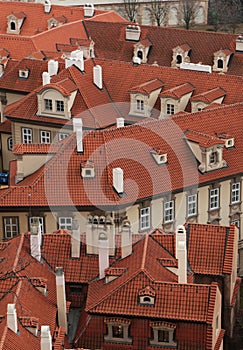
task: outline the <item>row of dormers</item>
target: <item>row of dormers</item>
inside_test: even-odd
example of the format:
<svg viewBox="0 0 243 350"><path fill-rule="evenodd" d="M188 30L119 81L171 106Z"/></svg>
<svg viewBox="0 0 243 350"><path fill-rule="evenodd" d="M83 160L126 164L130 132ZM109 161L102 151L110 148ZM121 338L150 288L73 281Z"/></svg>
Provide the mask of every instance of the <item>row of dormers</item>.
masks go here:
<svg viewBox="0 0 243 350"><path fill-rule="evenodd" d="M7 17L7 34L19 34L21 33L21 29L27 16L26 15L25 13L21 11L22 12L13 12L8 16ZM66 17L64 15L56 17L54 14L52 17L47 20L47 25L48 29L50 29L54 27L57 27L64 24L68 21ZM84 17L92 17L94 14L94 5L88 3L84 5ZM51 10L51 1L49 0L45 0L44 5L44 13L50 14Z"/></svg>

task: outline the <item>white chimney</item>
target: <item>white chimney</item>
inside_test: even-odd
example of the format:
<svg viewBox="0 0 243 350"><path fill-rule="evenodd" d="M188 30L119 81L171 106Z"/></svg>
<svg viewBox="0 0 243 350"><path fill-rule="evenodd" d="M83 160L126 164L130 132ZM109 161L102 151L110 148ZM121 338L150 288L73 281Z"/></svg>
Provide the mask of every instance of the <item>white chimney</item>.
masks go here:
<svg viewBox="0 0 243 350"><path fill-rule="evenodd" d="M67 321L66 302L65 282L65 281L63 269L62 267L56 267L56 289L57 297L58 317L58 324L66 329L67 332Z"/></svg>
<svg viewBox="0 0 243 350"><path fill-rule="evenodd" d="M124 127L124 118L120 117L116 119L117 124L117 128L118 128Z"/></svg>
<svg viewBox="0 0 243 350"><path fill-rule="evenodd" d="M119 168L113 168L113 186L116 191L118 194L122 194L124 191L124 186L123 173L123 169Z"/></svg>
<svg viewBox="0 0 243 350"><path fill-rule="evenodd" d="M105 269L109 267L109 248L108 244L109 242L106 233L101 233L100 232L98 241L99 255L99 278L101 279L105 277Z"/></svg>
<svg viewBox="0 0 243 350"><path fill-rule="evenodd" d="M93 67L93 81L96 86L100 89L102 89L102 67L99 65L97 65Z"/></svg>
<svg viewBox="0 0 243 350"><path fill-rule="evenodd" d="M50 331L50 327L48 326L43 325L42 327L41 325L41 350L52 350L52 340Z"/></svg>
<svg viewBox="0 0 243 350"><path fill-rule="evenodd" d="M132 241L131 226L129 221L127 220L123 223L122 227L121 238L121 247L122 259L132 254Z"/></svg>
<svg viewBox="0 0 243 350"><path fill-rule="evenodd" d="M71 243L71 257L74 258L80 258L80 229L79 225L75 222L73 222L72 230Z"/></svg>
<svg viewBox="0 0 243 350"><path fill-rule="evenodd" d="M183 225L179 225L176 230L176 257L178 261L178 282L181 283L187 283L187 255L186 236L186 231L184 226Z"/></svg>
<svg viewBox="0 0 243 350"><path fill-rule="evenodd" d="M67 68L73 65L75 65L79 70L84 71L84 64L83 51L79 50L74 50L73 52L72 50L70 57L66 58L65 61L65 68Z"/></svg>
<svg viewBox="0 0 243 350"><path fill-rule="evenodd" d="M141 30L140 26L135 24L133 25L129 24L128 26L127 24L126 31L126 40L133 41L139 41L141 32Z"/></svg>
<svg viewBox="0 0 243 350"><path fill-rule="evenodd" d="M73 131L76 132L77 151L78 152L83 152L83 138L82 123L82 119L80 118L73 118Z"/></svg>
<svg viewBox="0 0 243 350"><path fill-rule="evenodd" d="M92 17L94 14L94 5L90 3L86 3L84 6L84 16L87 17Z"/></svg>
<svg viewBox="0 0 243 350"><path fill-rule="evenodd" d="M43 72L42 75L42 84L43 86L49 84L50 84L50 74L47 72Z"/></svg>
<svg viewBox="0 0 243 350"><path fill-rule="evenodd" d="M52 59L48 61L48 72L50 76L50 77L57 74L58 70L58 61L56 61Z"/></svg>
<svg viewBox="0 0 243 350"><path fill-rule="evenodd" d="M7 307L7 327L13 331L13 332L17 334L18 329L17 318L17 314L15 304L8 304Z"/></svg>
<svg viewBox="0 0 243 350"><path fill-rule="evenodd" d="M30 240L30 244L31 256L40 262L41 260L41 246L42 240L41 229L38 217L33 217L32 219L31 228L30 226L31 231Z"/></svg>
<svg viewBox="0 0 243 350"><path fill-rule="evenodd" d="M241 35L239 35L236 39L236 51L241 52L243 51L243 36Z"/></svg>
<svg viewBox="0 0 243 350"><path fill-rule="evenodd" d="M45 0L44 3L44 12L46 13L50 13L51 9L51 1L49 0Z"/></svg>

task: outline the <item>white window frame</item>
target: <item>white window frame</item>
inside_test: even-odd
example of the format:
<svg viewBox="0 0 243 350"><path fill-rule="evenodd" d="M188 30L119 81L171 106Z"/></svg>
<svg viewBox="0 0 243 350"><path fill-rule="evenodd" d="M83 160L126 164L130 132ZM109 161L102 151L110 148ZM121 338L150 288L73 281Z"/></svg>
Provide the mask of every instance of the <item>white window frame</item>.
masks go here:
<svg viewBox="0 0 243 350"><path fill-rule="evenodd" d="M10 239L18 235L19 233L19 218L16 216L12 217L3 217L4 232L4 236L6 239Z"/></svg>
<svg viewBox="0 0 243 350"><path fill-rule="evenodd" d="M232 183L231 188L231 204L239 203L240 201L241 189L240 182L234 182L236 183Z"/></svg>
<svg viewBox="0 0 243 350"><path fill-rule="evenodd" d="M150 207L144 207L146 208L141 208L140 211L140 230L144 230L149 229L151 224L150 223L150 217L151 219L150 212Z"/></svg>
<svg viewBox="0 0 243 350"><path fill-rule="evenodd" d="M44 101L44 110L47 111L53 111L53 103L52 99L45 98Z"/></svg>
<svg viewBox="0 0 243 350"><path fill-rule="evenodd" d="M13 149L13 138L11 137L10 136L7 140L7 147L9 151L12 151Z"/></svg>
<svg viewBox="0 0 243 350"><path fill-rule="evenodd" d="M175 105L171 103L167 103L166 106L166 114L169 115L173 115L175 112Z"/></svg>
<svg viewBox="0 0 243 350"><path fill-rule="evenodd" d="M22 143L26 144L31 143L32 143L32 129L30 128L22 128Z"/></svg>
<svg viewBox="0 0 243 350"><path fill-rule="evenodd" d="M193 216L197 215L197 194L192 194L187 196L187 214L188 218L189 216Z"/></svg>
<svg viewBox="0 0 243 350"><path fill-rule="evenodd" d="M29 217L29 222L30 228L34 221L34 218L38 218L39 223L41 231L41 234L44 234L44 217Z"/></svg>
<svg viewBox="0 0 243 350"><path fill-rule="evenodd" d="M58 220L59 229L62 229L71 231L72 229L72 217L59 217Z"/></svg>
<svg viewBox="0 0 243 350"><path fill-rule="evenodd" d="M104 340L107 342L111 342L122 343L131 344L132 342L132 338L129 337L129 329L130 323L116 322L110 322L108 321L106 322L107 326L107 335L104 336ZM122 337L118 337L114 336L113 329L113 327L122 327Z"/></svg>
<svg viewBox="0 0 243 350"><path fill-rule="evenodd" d="M175 329L174 328L170 328L164 327L160 326L162 327L152 327L153 334L153 338L149 340L150 345L154 345L167 346L165 347L171 346L175 347L177 343L173 340L174 336ZM168 341L159 341L159 333L160 331L168 333Z"/></svg>
<svg viewBox="0 0 243 350"><path fill-rule="evenodd" d="M218 152L217 151L213 151L209 156L209 165L212 165L217 163L218 154L217 154Z"/></svg>
<svg viewBox="0 0 243 350"><path fill-rule="evenodd" d="M40 133L40 140L42 144L50 144L51 142L51 132L46 130L41 130Z"/></svg>
<svg viewBox="0 0 243 350"><path fill-rule="evenodd" d="M62 100L55 100L55 104L56 112L64 112L64 101Z"/></svg>
<svg viewBox="0 0 243 350"><path fill-rule="evenodd" d="M209 206L210 210L218 209L219 207L219 188L213 188L215 189L210 189L210 196L209 200L210 200Z"/></svg>
<svg viewBox="0 0 243 350"><path fill-rule="evenodd" d="M174 221L174 200L172 200L164 202L164 223L167 224L165 223L170 223Z"/></svg>
<svg viewBox="0 0 243 350"><path fill-rule="evenodd" d="M144 112L144 100L140 99L136 99L136 110L139 112Z"/></svg>
<svg viewBox="0 0 243 350"><path fill-rule="evenodd" d="M58 141L60 141L64 139L70 135L67 133L58 133Z"/></svg>

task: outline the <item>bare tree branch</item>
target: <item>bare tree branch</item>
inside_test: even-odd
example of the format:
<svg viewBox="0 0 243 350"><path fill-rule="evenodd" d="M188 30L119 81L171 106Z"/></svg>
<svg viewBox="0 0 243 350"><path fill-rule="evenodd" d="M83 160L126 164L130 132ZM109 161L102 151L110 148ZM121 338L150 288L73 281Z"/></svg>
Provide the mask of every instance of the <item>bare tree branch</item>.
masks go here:
<svg viewBox="0 0 243 350"><path fill-rule="evenodd" d="M166 8L165 4L161 3L163 2L159 0L154 0L153 2L152 0L146 8L147 11L149 12L151 21L153 24L154 22L158 25L156 26L161 26L161 25L164 21L167 9Z"/></svg>
<svg viewBox="0 0 243 350"><path fill-rule="evenodd" d="M127 18L132 22L134 22L136 21L136 17L138 9L138 0L123 0L124 2L124 13Z"/></svg>

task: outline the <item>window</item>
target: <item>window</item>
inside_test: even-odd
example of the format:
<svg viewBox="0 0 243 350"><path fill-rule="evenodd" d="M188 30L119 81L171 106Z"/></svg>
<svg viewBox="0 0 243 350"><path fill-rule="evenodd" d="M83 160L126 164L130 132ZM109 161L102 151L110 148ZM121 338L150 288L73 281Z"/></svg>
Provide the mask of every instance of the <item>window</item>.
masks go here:
<svg viewBox="0 0 243 350"><path fill-rule="evenodd" d="M56 102L56 111L59 112L64 112L64 101L58 100L54 101Z"/></svg>
<svg viewBox="0 0 243 350"><path fill-rule="evenodd" d="M197 214L197 194L192 194L194 195L189 195L187 198L187 214L188 216L192 216Z"/></svg>
<svg viewBox="0 0 243 350"><path fill-rule="evenodd" d="M28 128L22 128L22 143L31 143L32 141L32 129Z"/></svg>
<svg viewBox="0 0 243 350"><path fill-rule="evenodd" d="M10 29L13 31L17 30L16 29L16 23L13 21L11 21L10 24Z"/></svg>
<svg viewBox="0 0 243 350"><path fill-rule="evenodd" d="M236 182L238 183L233 183L231 189L231 202L232 204L240 202L240 182Z"/></svg>
<svg viewBox="0 0 243 350"><path fill-rule="evenodd" d="M241 239L240 224L240 220L238 219L236 220L232 220L231 223L232 224L236 225L238 229L239 232L238 235L239 242Z"/></svg>
<svg viewBox="0 0 243 350"><path fill-rule="evenodd" d="M12 151L13 149L13 141L12 137L9 137L7 140L7 147L9 151Z"/></svg>
<svg viewBox="0 0 243 350"><path fill-rule="evenodd" d="M140 229L142 230L150 228L150 207L146 207L148 208L141 208L140 211Z"/></svg>
<svg viewBox="0 0 243 350"><path fill-rule="evenodd" d="M154 327L152 322L150 345L164 345L167 347L176 348L177 344L175 338L175 328L173 325L172 328L154 325Z"/></svg>
<svg viewBox="0 0 243 350"><path fill-rule="evenodd" d="M143 57L143 53L140 49L137 53L137 57L141 59L142 61Z"/></svg>
<svg viewBox="0 0 243 350"><path fill-rule="evenodd" d="M209 164L216 164L217 160L217 152L212 152L209 157Z"/></svg>
<svg viewBox="0 0 243 350"><path fill-rule="evenodd" d="M30 217L29 220L30 227L34 222L35 224L35 221L37 218L40 226L41 232L43 235L44 231L44 218L42 217Z"/></svg>
<svg viewBox="0 0 243 350"><path fill-rule="evenodd" d="M175 113L175 108L174 104L167 104L166 107L166 111L167 115L171 115Z"/></svg>
<svg viewBox="0 0 243 350"><path fill-rule="evenodd" d="M139 112L144 111L144 101L142 100L136 100L137 104L137 111L141 111Z"/></svg>
<svg viewBox="0 0 243 350"><path fill-rule="evenodd" d="M19 232L18 217L5 217L3 218L4 232L4 238L8 239L13 238L13 237L18 235Z"/></svg>
<svg viewBox="0 0 243 350"><path fill-rule="evenodd" d="M44 99L44 109L48 111L52 111L52 100L50 99Z"/></svg>
<svg viewBox="0 0 243 350"><path fill-rule="evenodd" d="M215 209L219 208L219 188L214 188L216 189L211 189L210 192L210 209Z"/></svg>
<svg viewBox="0 0 243 350"><path fill-rule="evenodd" d="M174 218L174 202L172 199L171 201L165 202L164 205L164 223L172 222Z"/></svg>
<svg viewBox="0 0 243 350"><path fill-rule="evenodd" d="M72 230L72 217L59 217L59 229Z"/></svg>
<svg viewBox="0 0 243 350"><path fill-rule="evenodd" d="M48 144L51 142L51 133L48 131L40 131L40 139L41 143Z"/></svg>
<svg viewBox="0 0 243 350"><path fill-rule="evenodd" d="M117 319L107 319L105 320L107 327L107 333L104 338L104 340L108 342L125 343L131 344L132 343L132 339L129 335L129 331L130 321L125 319L120 319L120 320L116 318Z"/></svg>
<svg viewBox="0 0 243 350"><path fill-rule="evenodd" d="M64 139L70 135L66 133L59 133L58 136L58 140L60 141Z"/></svg>
<svg viewBox="0 0 243 350"><path fill-rule="evenodd" d="M223 69L223 60L222 59L218 59L217 65L218 67L217 68L219 69Z"/></svg>
<svg viewBox="0 0 243 350"><path fill-rule="evenodd" d="M176 56L177 64L181 64L182 62L182 56L179 54Z"/></svg>

